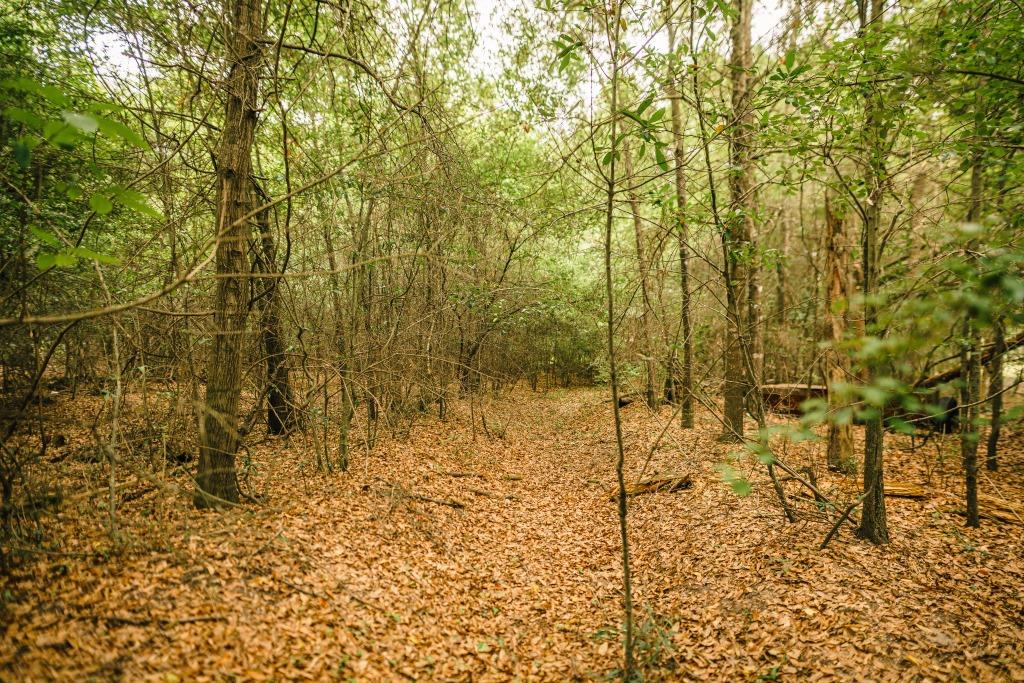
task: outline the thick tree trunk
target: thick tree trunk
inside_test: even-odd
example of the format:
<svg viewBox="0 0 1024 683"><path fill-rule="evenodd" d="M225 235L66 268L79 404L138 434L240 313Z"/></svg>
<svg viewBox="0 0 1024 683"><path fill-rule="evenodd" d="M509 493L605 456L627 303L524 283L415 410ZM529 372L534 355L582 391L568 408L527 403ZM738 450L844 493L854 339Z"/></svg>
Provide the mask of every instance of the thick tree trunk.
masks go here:
<svg viewBox="0 0 1024 683"><path fill-rule="evenodd" d="M692 428L694 424L693 375L693 345L690 316L689 251L689 237L685 211L687 199L684 163L685 153L682 110L679 89L676 84L675 70L671 61L668 67L667 94L670 103L671 121L673 140L673 164L676 201L675 211L680 269L680 319L682 343L682 361L677 365L673 363L672 381L673 385L673 398L680 402L680 419L682 428ZM676 24L672 19L672 0L667 0L668 50L670 55L676 55Z"/></svg>
<svg viewBox="0 0 1024 683"><path fill-rule="evenodd" d="M250 228L248 220L242 220L248 207L252 147L257 119L259 74L261 58L258 40L261 25L259 0L231 0L228 8L230 20L227 26L226 45L229 74L225 83L226 103L224 123L217 158L216 271L218 275L215 302L213 349L209 361L204 415L200 432L200 453L194 502L197 507L210 507L237 502L239 497L235 468L235 457L238 445L238 408L241 388L243 351L248 310L246 245Z"/></svg>
<svg viewBox="0 0 1024 683"><path fill-rule="evenodd" d="M734 0L733 6L736 11L731 28L732 46L730 68L732 83L732 109L735 122L730 139L730 162L729 184L732 208L722 236L728 325L725 356L724 411L724 430L720 440L735 441L742 439L745 403L753 376L749 365L749 311L746 300L749 293L748 265L751 255L753 172L750 156L750 138L753 128L752 113L750 109L749 76L752 61L750 32L751 28L752 0Z"/></svg>
<svg viewBox="0 0 1024 683"><path fill-rule="evenodd" d="M833 418L849 405L837 395L835 388L838 384L849 382L851 364L847 355L841 347L848 323L851 292L849 273L849 246L846 239L844 217L836 211L835 198L826 192L825 201L827 281L826 317L829 324L829 341L831 345L826 358L829 414ZM827 466L831 471L850 472L855 469L853 429L851 420L837 421L833 419L828 423Z"/></svg>

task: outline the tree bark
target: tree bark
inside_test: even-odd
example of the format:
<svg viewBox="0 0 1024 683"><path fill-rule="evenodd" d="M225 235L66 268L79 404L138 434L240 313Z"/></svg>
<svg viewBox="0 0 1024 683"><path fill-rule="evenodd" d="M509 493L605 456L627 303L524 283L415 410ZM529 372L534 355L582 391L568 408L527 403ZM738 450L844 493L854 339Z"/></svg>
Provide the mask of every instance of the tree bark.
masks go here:
<svg viewBox="0 0 1024 683"><path fill-rule="evenodd" d="M841 347L849 320L849 307L852 298L849 275L849 246L846 240L844 217L837 212L834 195L826 192L825 201L827 279L826 318L829 324L829 339L831 346L826 357L828 390L828 404L830 419L828 424L827 465L830 470L840 472L851 472L855 470L853 429L851 420L838 421L834 419L839 412L848 409L848 402L841 399L835 389L838 384L848 382L850 374L850 359Z"/></svg>
<svg viewBox="0 0 1024 683"><path fill-rule="evenodd" d="M680 91L676 84L675 70L670 60L667 78L667 96L669 100L673 141L673 164L676 201L675 211L680 269L680 319L682 342L682 360L678 367L672 367L673 398L680 402L681 428L694 428L693 371L693 345L690 316L691 301L689 278L689 233L685 210L687 201L684 163L685 147ZM668 54L674 56L676 51L677 26L672 20L672 0L667 0Z"/></svg>
<svg viewBox="0 0 1024 683"><path fill-rule="evenodd" d="M996 471L998 467L998 445L1001 429L1003 394L1003 349L1005 345L1005 332L1003 320L997 320L994 325L994 347L995 353L988 367L989 383L988 398L991 406L990 429L987 441L986 466L989 471Z"/></svg>
<svg viewBox="0 0 1024 683"><path fill-rule="evenodd" d="M971 320L965 320L964 325L964 337L962 355L963 376L966 380L961 390L960 421L961 455L965 472L966 494L966 524L970 527L976 527L980 525L978 506L977 473L977 455L979 439L978 422L980 411L980 367L977 350L979 338L977 327Z"/></svg>
<svg viewBox="0 0 1024 683"><path fill-rule="evenodd" d="M749 138L753 127L748 78L752 60L750 32L751 28L752 0L734 0L733 6L736 11L731 28L732 47L730 60L732 109L734 122L730 137L730 162L729 184L732 210L724 225L722 240L728 326L725 355L724 398L724 428L720 441L741 441L744 430L744 408L752 377L747 364L749 311L746 300L749 293L748 263L750 259L753 216L752 198L753 180Z"/></svg>
<svg viewBox="0 0 1024 683"><path fill-rule="evenodd" d="M619 153L617 124L618 110L619 50L621 3L612 3L613 11L607 28L611 55L610 101L611 121L610 127L611 157L606 182L606 206L604 243L603 247L606 303L606 339L609 367L609 376L616 441L616 462L615 466L618 494L618 515L623 581L624 635L622 681L632 681L634 671L632 578L628 532L628 515L627 492L624 469L625 465L625 453L619 399L619 391L614 333L615 329L615 314L612 257L614 216L616 197L616 161Z"/></svg>
<svg viewBox="0 0 1024 683"><path fill-rule="evenodd" d="M286 434L294 429L296 420L284 340L281 323L280 280L271 278L266 280L266 285L263 293L261 331L266 363L268 389L267 430L269 434L277 435ZM260 233L262 256L254 260L260 269L268 275L277 271L277 251L273 235L270 230L269 211L262 211L256 218Z"/></svg>
<svg viewBox="0 0 1024 683"><path fill-rule="evenodd" d="M216 271L218 275L214 307L214 338L207 379L204 417L201 423L199 460L194 504L201 508L237 503L239 497L234 458L238 447L238 408L241 388L243 351L248 311L246 244L251 225L243 219L248 207L252 147L257 119L259 74L262 60L258 39L261 25L259 0L229 0L226 45L229 73L225 83L226 101L224 122L217 157Z"/></svg>
<svg viewBox="0 0 1024 683"><path fill-rule="evenodd" d="M980 336L977 325L968 311L964 324L964 337L961 355L962 376L964 380L961 390L960 419L961 454L965 471L966 497L966 524L970 527L978 527L980 523L978 508L977 473L977 453L980 435L978 423L980 415L980 384L981 364L979 358ZM981 206L983 153L979 150L973 153L971 172L970 202L966 217L967 222L977 222L980 217ZM965 250L965 258L973 260L974 246L972 241ZM976 121L980 123L980 113L976 108Z"/></svg>
<svg viewBox="0 0 1024 683"><path fill-rule="evenodd" d="M877 291L879 251L878 238L884 182L886 177L884 143L884 133L881 122L882 104L874 93L869 92L865 97L865 123L864 130L867 147L868 159L865 179L868 195L864 203L863 248L862 258L865 332L872 333L877 317L877 305L874 300ZM866 422L863 488L866 496L858 535L876 544L887 544L889 540L884 492L884 474L883 451L884 432L882 411L880 407ZM871 0L871 13L867 13L866 0L858 0L861 38L866 42L872 33L877 30L883 8L883 0ZM870 385L876 378L876 369L870 361L865 365L864 382Z"/></svg>
<svg viewBox="0 0 1024 683"><path fill-rule="evenodd" d="M323 227L323 238L327 253L328 264L330 269L331 295L332 310L334 315L333 341L332 346L334 352L338 354L337 369L341 387L341 422L339 430L339 470L347 471L349 464L349 434L355 407L355 395L349 375L348 357L350 352L345 333L345 309L342 298L343 284L338 269L338 262L329 225Z"/></svg>

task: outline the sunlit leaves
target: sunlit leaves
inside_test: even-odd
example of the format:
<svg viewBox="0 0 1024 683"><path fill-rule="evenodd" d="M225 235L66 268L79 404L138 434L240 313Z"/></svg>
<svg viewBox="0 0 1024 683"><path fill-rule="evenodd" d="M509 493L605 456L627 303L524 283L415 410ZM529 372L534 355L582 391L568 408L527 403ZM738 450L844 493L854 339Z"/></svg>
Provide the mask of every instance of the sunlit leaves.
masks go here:
<svg viewBox="0 0 1024 683"><path fill-rule="evenodd" d="M113 202L103 193L98 192L91 195L89 201L89 205L92 210L99 215L105 215L111 212L113 208Z"/></svg>
<svg viewBox="0 0 1024 683"><path fill-rule="evenodd" d="M71 99L53 86L46 86L26 78L4 80L0 88L16 91L30 100L34 95L41 98L36 107L13 106L3 109L3 118L27 131L16 138L11 150L20 168L28 168L33 151L40 143L48 143L70 153L84 140L97 140L101 136L114 143L127 143L130 147L146 151L150 149L142 135L109 115L118 112L119 108L108 103L99 102L90 104L85 111L70 110Z"/></svg>
<svg viewBox="0 0 1024 683"><path fill-rule="evenodd" d="M31 225L29 228L30 233L38 240L52 247L60 247L61 243L57 237L35 225Z"/></svg>
<svg viewBox="0 0 1024 683"><path fill-rule="evenodd" d="M91 134L96 132L99 128L99 124L96 118L90 115L71 112L62 112L62 119L67 123L85 134Z"/></svg>
<svg viewBox="0 0 1024 683"><path fill-rule="evenodd" d="M731 464L722 462L716 465L722 481L730 486L731 489L737 496L744 497L748 495L752 492L752 486L745 476L744 476L734 467Z"/></svg>
<svg viewBox="0 0 1024 683"><path fill-rule="evenodd" d="M554 45L557 50L556 57L556 61L560 72L565 72L572 63L581 64L582 60L579 53L584 46L582 40L567 33L563 33L554 41Z"/></svg>

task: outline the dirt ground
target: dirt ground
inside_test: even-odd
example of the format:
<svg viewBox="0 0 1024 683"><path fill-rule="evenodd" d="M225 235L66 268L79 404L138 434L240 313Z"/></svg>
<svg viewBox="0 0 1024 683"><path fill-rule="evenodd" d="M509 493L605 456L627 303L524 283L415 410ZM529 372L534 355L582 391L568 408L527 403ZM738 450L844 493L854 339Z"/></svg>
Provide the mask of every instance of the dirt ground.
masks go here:
<svg viewBox="0 0 1024 683"><path fill-rule="evenodd" d="M32 551L16 552L4 582L0 678L13 681L83 680L439 680L443 681L606 680L620 667L621 565L615 502L611 501L614 449L610 402L600 389L534 393L523 391L475 405L476 429L470 427L470 405L457 405L444 423L423 415L403 440L382 438L373 451L356 450L347 474L317 472L309 438L258 439L243 454L243 488L259 500L219 514L192 509L187 470L163 465L147 480L127 461L118 471L117 541L111 539L106 508L108 465L71 455L88 448L85 434L49 451L66 496L58 514L41 517ZM636 604L638 657L645 680L930 681L1024 680L1023 525L985 519L980 529L964 528L958 446L951 436L911 453L906 437L889 437L886 464L888 481L925 484L925 499L887 498L892 544L874 548L843 527L825 551L817 549L832 524L793 480L784 484L799 521L787 524L764 468L750 455L735 464L754 484L751 496L737 497L715 469L734 449L714 442L719 430L710 413L701 413L694 431L670 425L646 472L691 474L693 488L631 498L629 522ZM1010 429L1005 437L999 473L982 473L981 491L1019 505L1024 498L1024 434ZM637 402L623 409L629 474L635 477L672 411L668 406L655 415ZM813 466L823 491L841 504L855 499L858 481L825 471L823 443L780 446L780 456L793 467Z"/></svg>

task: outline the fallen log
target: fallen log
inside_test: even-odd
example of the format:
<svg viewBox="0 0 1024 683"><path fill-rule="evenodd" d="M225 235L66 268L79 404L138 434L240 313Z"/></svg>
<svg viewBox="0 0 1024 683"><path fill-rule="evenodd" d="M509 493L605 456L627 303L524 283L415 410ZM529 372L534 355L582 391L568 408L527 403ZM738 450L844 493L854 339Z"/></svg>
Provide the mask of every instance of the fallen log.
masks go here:
<svg viewBox="0 0 1024 683"><path fill-rule="evenodd" d="M638 482L626 486L626 497L632 497L637 495L660 492L675 492L691 488L694 485L690 474L682 475L657 475L646 478ZM613 491L608 498L613 501L618 500L618 491Z"/></svg>
<svg viewBox="0 0 1024 683"><path fill-rule="evenodd" d="M950 382L959 378L963 369L959 365L950 370L932 375L915 383L913 388L918 389L932 388ZM1005 346L999 347L992 345L980 355L980 364L986 365L999 353L1006 353L1024 345L1024 331L1014 337L1006 341Z"/></svg>
<svg viewBox="0 0 1024 683"><path fill-rule="evenodd" d="M886 482L884 485L884 495L888 497L902 498L919 500L927 498L929 495L927 490L922 486L914 484L902 482Z"/></svg>
<svg viewBox="0 0 1024 683"><path fill-rule="evenodd" d="M930 493L924 486L906 482L884 482L884 497L901 498L916 500L922 500L928 498ZM848 491L853 487L844 487Z"/></svg>
<svg viewBox="0 0 1024 683"><path fill-rule="evenodd" d="M984 494L979 494L978 499L979 516L984 519L1011 524L1024 524L1024 508L1014 506L999 498ZM966 515L966 511L962 508L948 506L941 509L947 512L952 512L959 515Z"/></svg>

